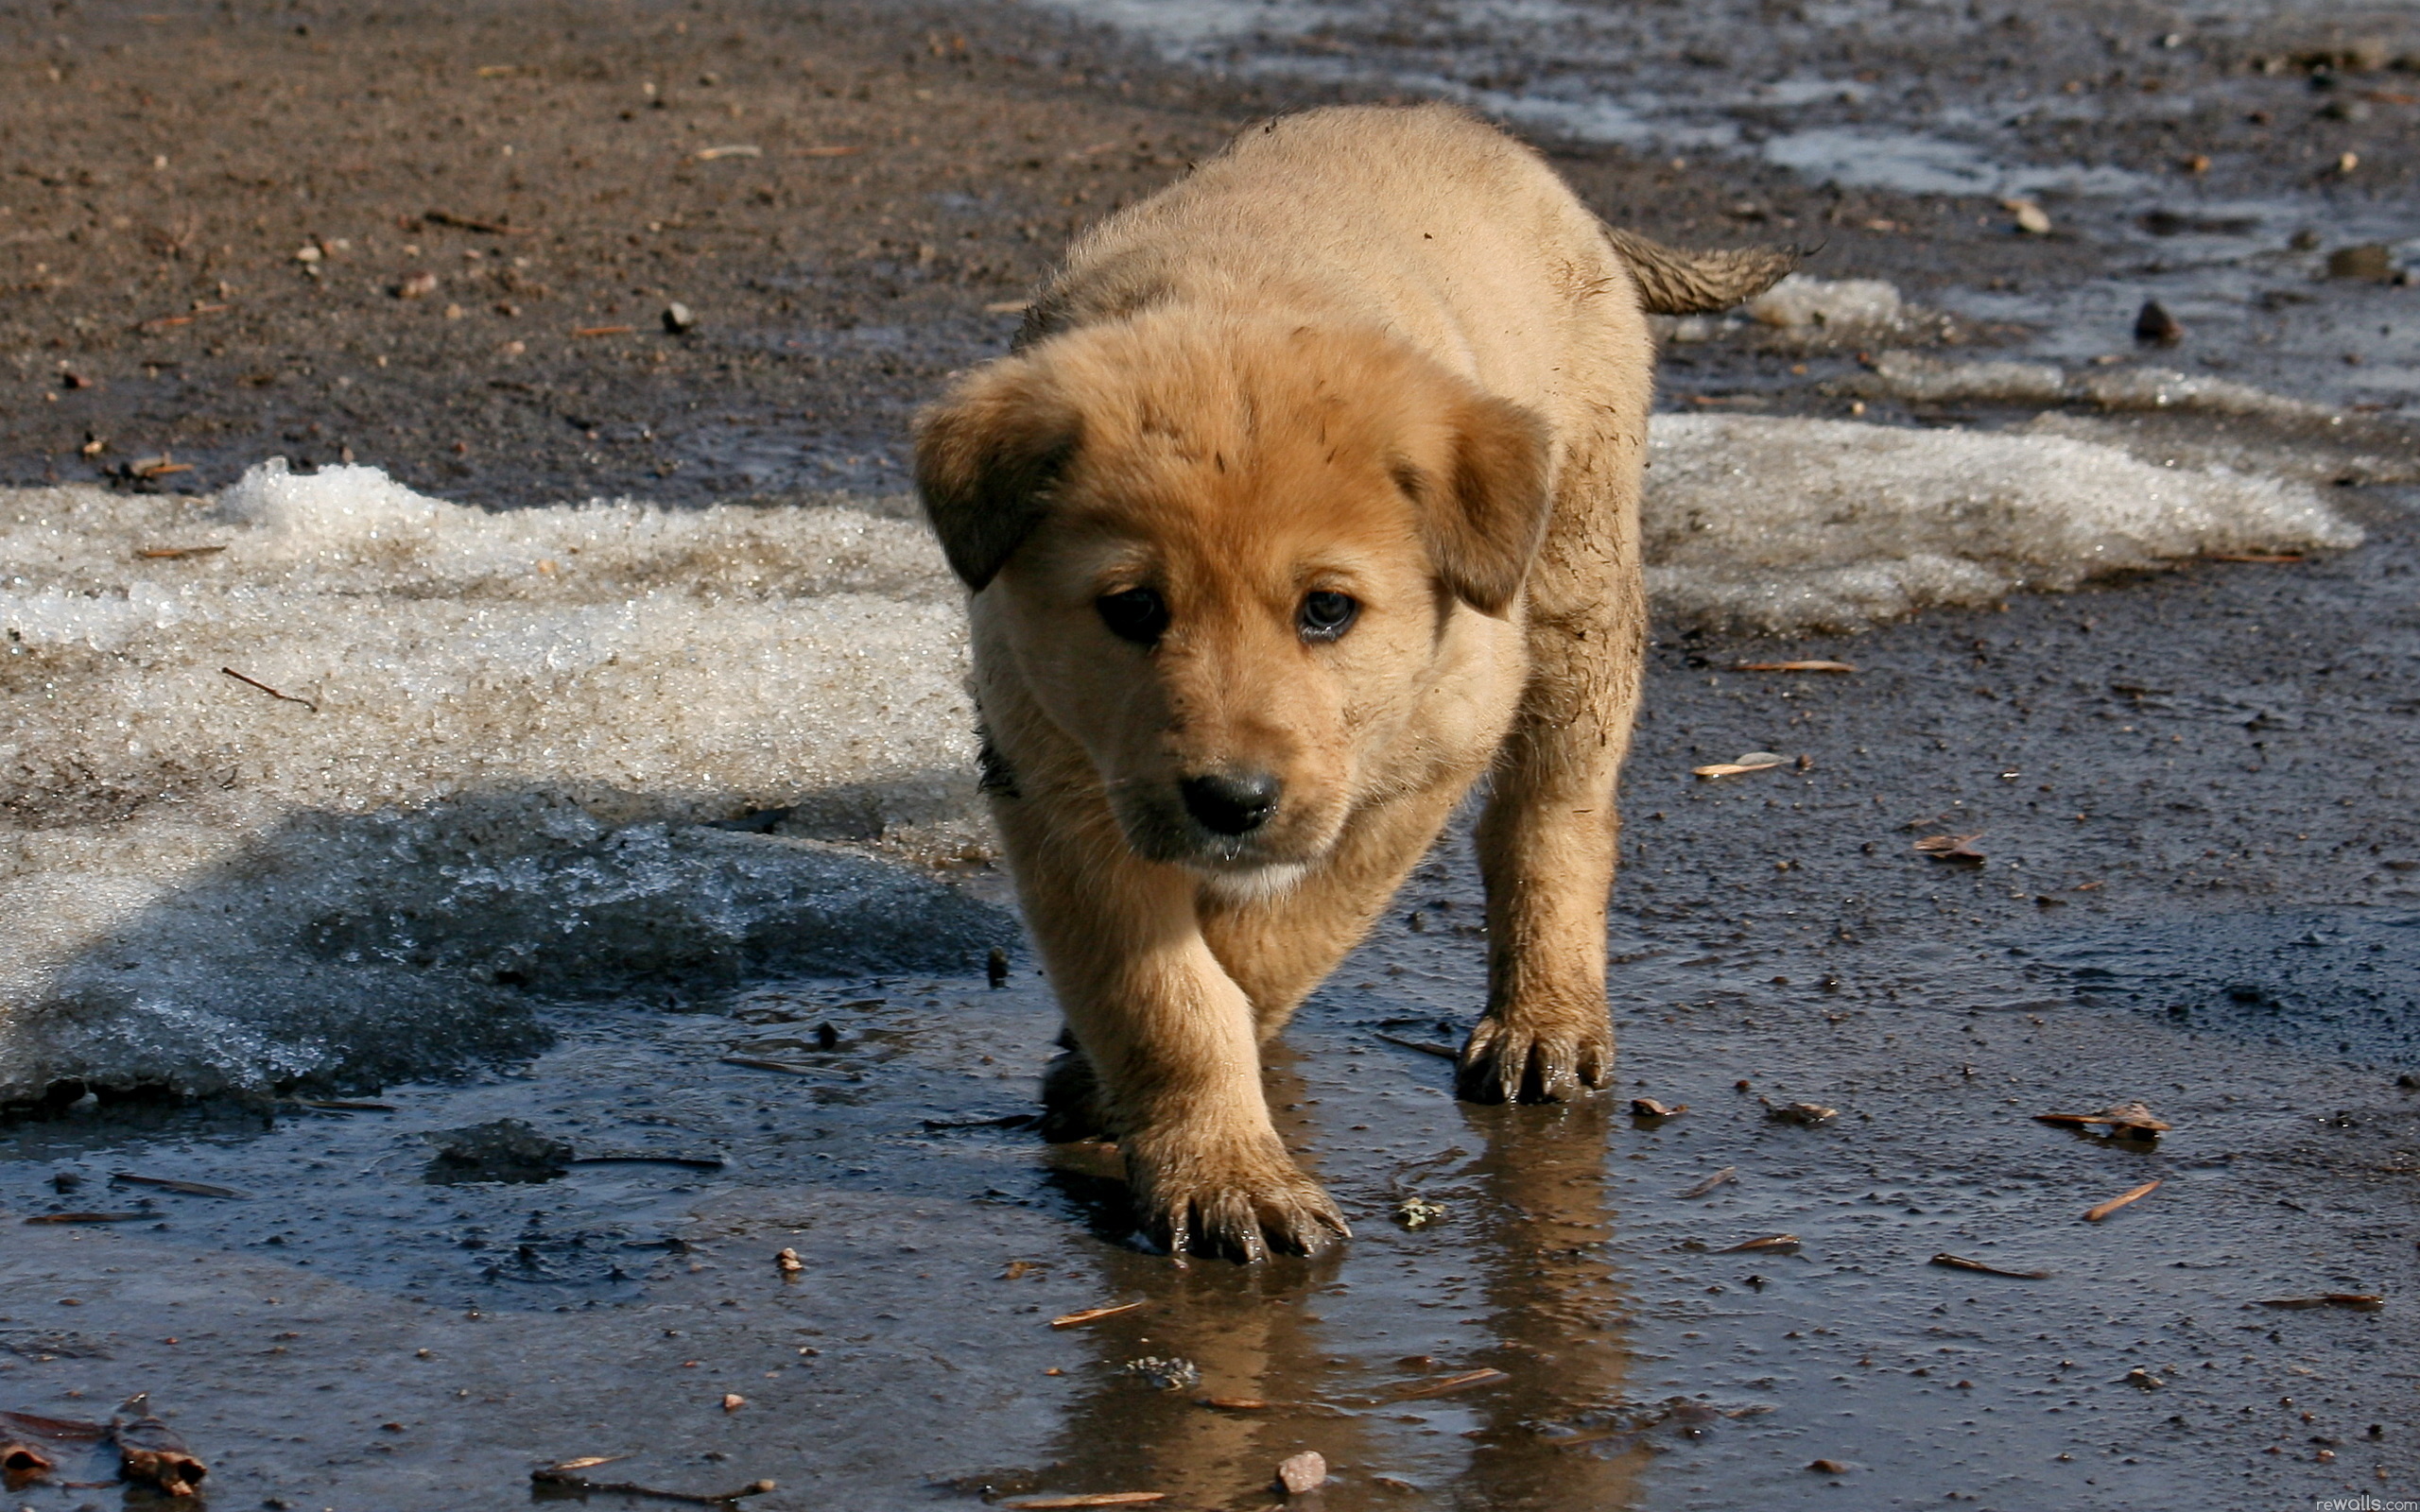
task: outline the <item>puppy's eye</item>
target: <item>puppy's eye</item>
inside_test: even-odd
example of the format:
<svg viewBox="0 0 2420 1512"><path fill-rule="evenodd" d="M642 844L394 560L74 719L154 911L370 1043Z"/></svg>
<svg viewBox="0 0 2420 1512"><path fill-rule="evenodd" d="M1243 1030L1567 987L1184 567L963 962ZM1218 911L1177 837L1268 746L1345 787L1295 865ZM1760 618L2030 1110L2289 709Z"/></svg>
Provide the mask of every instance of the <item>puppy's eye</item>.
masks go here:
<svg viewBox="0 0 2420 1512"><path fill-rule="evenodd" d="M1169 615L1164 600L1155 590L1140 587L1100 596L1094 606L1107 627L1115 635L1133 644L1147 646L1156 644L1168 627Z"/></svg>
<svg viewBox="0 0 2420 1512"><path fill-rule="evenodd" d="M1298 610L1297 620L1299 634L1305 642L1331 642L1340 638L1351 627L1360 608L1357 600L1341 593L1321 590L1306 593Z"/></svg>

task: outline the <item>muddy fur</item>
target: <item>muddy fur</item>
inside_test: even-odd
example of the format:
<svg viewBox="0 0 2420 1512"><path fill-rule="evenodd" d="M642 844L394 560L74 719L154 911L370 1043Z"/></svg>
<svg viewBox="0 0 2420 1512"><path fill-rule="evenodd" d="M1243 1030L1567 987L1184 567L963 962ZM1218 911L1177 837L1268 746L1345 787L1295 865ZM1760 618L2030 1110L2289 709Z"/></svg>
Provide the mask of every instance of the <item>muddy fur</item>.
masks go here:
<svg viewBox="0 0 2420 1512"><path fill-rule="evenodd" d="M1046 1080L1050 1130L1114 1134L1146 1229L1175 1252L1312 1251L1347 1230L1342 1215L1280 1144L1262 1096L1258 1049L1369 926L1478 780L1493 778L1478 838L1489 898L1490 999L1459 1063L1462 1096L1562 1100L1607 1084L1615 1055L1605 995L1604 918L1617 848L1615 787L1638 695L1646 620L1636 513L1652 368L1639 286L1609 233L1530 149L1457 111L1433 107L1323 109L1256 127L1185 180L1088 232L1033 303L1016 353L967 375L920 421L916 466L928 517L971 595L977 689L997 770L991 795L1024 906L1074 1040ZM1787 269L1787 257L1705 261L1654 248L1659 309L1681 288L1743 298Z"/></svg>

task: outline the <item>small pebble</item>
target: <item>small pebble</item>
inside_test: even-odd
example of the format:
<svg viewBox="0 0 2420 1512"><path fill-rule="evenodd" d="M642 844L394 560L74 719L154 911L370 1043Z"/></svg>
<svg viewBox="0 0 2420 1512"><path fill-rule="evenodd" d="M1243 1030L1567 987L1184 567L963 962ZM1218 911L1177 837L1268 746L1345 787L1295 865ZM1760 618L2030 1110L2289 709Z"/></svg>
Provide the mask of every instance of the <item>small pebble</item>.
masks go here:
<svg viewBox="0 0 2420 1512"><path fill-rule="evenodd" d="M2134 334L2135 341L2148 344L2173 345L2182 339L2185 331L2181 324L2156 299L2143 302L2135 323Z"/></svg>
<svg viewBox="0 0 2420 1512"><path fill-rule="evenodd" d="M675 335L686 334L696 328L699 318L685 304L675 301L667 304L662 314L662 323L667 333Z"/></svg>
<svg viewBox="0 0 2420 1512"><path fill-rule="evenodd" d="M2002 201L2003 207L2012 215L2016 230L2029 234L2047 235L2052 229L2051 220L2039 205L2031 200L2012 198Z"/></svg>
<svg viewBox="0 0 2420 1512"><path fill-rule="evenodd" d="M1279 1464L1276 1473L1277 1484L1289 1496L1305 1494L1320 1486L1327 1478L1327 1465L1322 1455L1314 1451L1306 1451L1288 1457Z"/></svg>

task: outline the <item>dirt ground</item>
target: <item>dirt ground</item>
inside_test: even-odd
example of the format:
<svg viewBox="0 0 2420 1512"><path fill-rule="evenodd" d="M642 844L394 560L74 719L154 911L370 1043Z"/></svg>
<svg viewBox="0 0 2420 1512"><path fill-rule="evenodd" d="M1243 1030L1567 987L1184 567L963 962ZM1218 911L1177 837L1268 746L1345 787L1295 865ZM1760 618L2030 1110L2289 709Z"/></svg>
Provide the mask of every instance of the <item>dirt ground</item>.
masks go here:
<svg viewBox="0 0 2420 1512"><path fill-rule="evenodd" d="M1032 972L787 982L552 1014L554 1050L461 1081L384 1089L370 1108L124 1103L12 1119L0 1143L0 1407L90 1418L146 1389L213 1465L214 1505L362 1510L520 1505L534 1468L580 1455L631 1455L593 1474L701 1498L773 1480L747 1507L946 1505L1049 1493L1163 1492L1166 1508L1268 1508L1277 1461L1317 1448L1334 1468L1325 1508L2309 1506L2316 1495L2420 1496L2420 811L2411 734L2420 713L2420 498L2372 485L2333 490L2372 541L2335 560L2226 564L1787 647L1857 664L1847 678L1741 673L1773 645L1668 636L1624 790L1630 830L1614 940L1625 1086L1687 1112L1461 1108L1442 1057L1481 990L1476 875L1458 834L1305 1013L1270 1081L1291 1143L1339 1192L1357 1238L1324 1263L1177 1268L1128 1247L1110 1151L1039 1146L1019 1127L1054 1022ZM1165 180L1252 115L1300 97L1153 65L1123 44L1010 6L151 6L0 9L0 483L87 478L203 492L267 455L374 462L420 489L494 505L622 493L668 502L900 488L903 421L948 371L1004 348L1019 298L1072 228ZM1562 146L1555 162L1609 215L1675 241L1822 240L1822 268L1928 289L2086 281L2139 254L2109 239L2014 236L1996 203L1814 187L1764 168ZM1675 350L1667 393L1840 414L1856 355L1731 341ZM575 1161L530 1181L449 1180L424 1137L506 1117L569 1143ZM2328 435L2161 416L2120 424L2139 451L2243 445L2332 480L2351 448ZM2264 159L2242 99L2192 129L2234 146L2245 192L2303 182L2331 159L2333 118ZM2151 1146L2062 1131L2030 1118L2138 1097L2177 1126ZM773 1074L723 1057L828 1022L813 1074ZM2366 330L2409 289L2317 287L2325 318ZM2113 132L2108 152L2146 169L2173 162L2175 130L2150 123ZM97 1508L115 1491L12 1481L12 1505ZM1705 783L1687 769L1763 747L1806 765ZM1910 849L1926 833L1977 833L1982 863L1934 862ZM112 1183L120 1172L223 1185L241 1201ZM2353 195L2407 194L2414 156L2393 154ZM2082 1211L2155 1177L2161 1188L2102 1224ZM2306 76L2244 75L2240 88L2300 100ZM18 1222L77 1208L134 1214L106 1226ZM2263 1305L2329 1294L2384 1297L2381 1308ZM1800 1100L1840 1110L1813 1128L1771 1116ZM1969 321L1961 341L2019 345L2028 333ZM2409 140L2402 118L2369 122L2366 152ZM1941 1267L1945 1253L2039 1278Z"/></svg>
<svg viewBox="0 0 2420 1512"><path fill-rule="evenodd" d="M0 114L0 351L14 369L0 426L0 483L85 479L169 457L153 486L207 492L268 454L311 464L354 456L431 492L494 504L627 493L668 501L901 486L904 421L949 371L1004 349L1018 301L1075 228L1167 180L1246 121L1300 97L1157 69L1122 45L1009 7L528 5L102 8L0 16L9 108ZM1601 148L1569 147L1556 163L1607 215L1674 240L1823 242L1824 265L1901 279L2074 276L2093 249L2010 237L1996 205L1810 187L1776 171L1712 171ZM698 322L680 335L663 322L676 301Z"/></svg>

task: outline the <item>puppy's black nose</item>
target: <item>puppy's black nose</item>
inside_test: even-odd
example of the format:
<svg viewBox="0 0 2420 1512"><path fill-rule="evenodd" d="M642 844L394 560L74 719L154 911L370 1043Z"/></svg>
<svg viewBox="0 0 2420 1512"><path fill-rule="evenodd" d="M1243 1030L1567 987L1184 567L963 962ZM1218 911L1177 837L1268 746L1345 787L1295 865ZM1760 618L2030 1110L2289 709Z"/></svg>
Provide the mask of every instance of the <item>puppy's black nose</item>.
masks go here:
<svg viewBox="0 0 2420 1512"><path fill-rule="evenodd" d="M1268 773L1206 774L1186 779L1180 785L1186 811L1203 827L1221 835L1239 836L1261 827L1277 808L1282 788L1279 779Z"/></svg>

